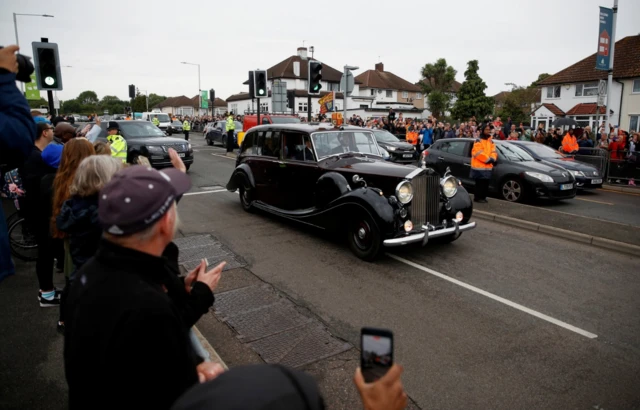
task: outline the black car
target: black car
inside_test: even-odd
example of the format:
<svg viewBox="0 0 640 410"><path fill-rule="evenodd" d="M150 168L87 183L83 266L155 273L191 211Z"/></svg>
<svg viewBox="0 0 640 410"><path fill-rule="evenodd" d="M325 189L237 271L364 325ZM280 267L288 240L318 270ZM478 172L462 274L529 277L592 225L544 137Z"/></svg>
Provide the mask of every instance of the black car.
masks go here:
<svg viewBox="0 0 640 410"><path fill-rule="evenodd" d="M499 159L493 169L489 190L509 202L521 202L527 199L540 198L557 200L562 199L570 199L576 196L576 180L570 172L558 165L537 161L523 149L509 141L494 141ZM463 185L470 188L474 187L475 181L470 178L471 152L475 140L470 138L440 139L422 153L422 166L431 167L441 174L449 167L455 177L461 180Z"/></svg>
<svg viewBox="0 0 640 410"><path fill-rule="evenodd" d="M181 138L168 137L157 127L150 122L137 120L125 120L123 121L114 121L119 124L120 130L119 134L125 138L128 150L127 159L127 163L136 163L136 158L141 155L147 157L149 161L154 168L160 168L172 166L169 158L168 149L173 147L182 159L187 169L189 169L194 160L192 145L187 141ZM103 121L100 125L102 129L98 139L107 142L107 134L106 130L108 123Z"/></svg>
<svg viewBox="0 0 640 410"><path fill-rule="evenodd" d="M603 183L603 175L593 166L584 162L576 161L573 157L561 153L545 145L533 142L519 141L510 141L510 143L515 144L529 153L535 160L558 165L568 170L576 178L576 184L578 189L592 189L601 188Z"/></svg>
<svg viewBox="0 0 640 410"><path fill-rule="evenodd" d="M389 161L401 163L413 163L416 159L416 153L415 146L399 139L397 137L385 130L375 130L373 132L378 145L389 153Z"/></svg>
<svg viewBox="0 0 640 410"><path fill-rule="evenodd" d="M177 120L173 120L167 128L166 133L170 136L173 134L182 134L183 132L183 123Z"/></svg>
<svg viewBox="0 0 640 410"><path fill-rule="evenodd" d="M227 140L226 121L218 121L214 123L214 124L206 134L205 137L208 146L214 145L219 142L223 147L227 147ZM240 121L235 121L234 142L234 148L238 148L237 141L237 133L243 130L243 125Z"/></svg>
<svg viewBox="0 0 640 410"><path fill-rule="evenodd" d="M357 127L333 128L331 124L270 124L251 128L244 137L234 171L227 185L229 191L239 191L241 205L247 212L257 208L276 215L330 231L346 233L350 248L357 256L365 260L372 260L379 254L382 247L400 246L412 243L426 244L430 239L439 237L448 242L455 240L465 231L475 227L475 222L468 222L473 212L470 196L453 176L441 178L435 171L391 163L383 160L380 149L371 130Z"/></svg>

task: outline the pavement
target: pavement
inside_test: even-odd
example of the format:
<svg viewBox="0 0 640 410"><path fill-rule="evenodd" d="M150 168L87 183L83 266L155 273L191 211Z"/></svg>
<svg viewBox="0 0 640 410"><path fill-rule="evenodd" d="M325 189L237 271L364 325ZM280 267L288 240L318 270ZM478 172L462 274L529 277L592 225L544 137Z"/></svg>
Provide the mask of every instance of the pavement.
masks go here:
<svg viewBox="0 0 640 410"><path fill-rule="evenodd" d="M410 408L467 409L561 408L640 409L640 278L637 274L640 257L479 218L478 227L451 244L395 249L372 263L362 262L350 253L344 240L262 213L245 213L236 194L222 190L235 164L220 147L206 147L198 134L191 137L197 152L191 171L193 190L180 202L181 237L211 235L244 263L223 273L216 310L199 320L198 330L230 368L243 364L264 362L254 343L244 338L238 325L221 313L230 295L263 285L335 340L352 346L343 352L299 366L317 379L330 410L362 408L351 378L358 364L359 331L362 325L392 329L395 341L395 361L404 366L403 382L411 400ZM0 344L10 347L0 352L0 408L45 408L40 404L47 398L47 409L64 408L66 391L61 363L62 338L55 332L56 309L40 309L33 299L37 286L31 264L20 264L18 274L0 283L0 308L3 312ZM505 207L503 201L491 200L484 212L520 212L513 217L523 219L541 213L537 207ZM588 217L581 229L598 219Z"/></svg>

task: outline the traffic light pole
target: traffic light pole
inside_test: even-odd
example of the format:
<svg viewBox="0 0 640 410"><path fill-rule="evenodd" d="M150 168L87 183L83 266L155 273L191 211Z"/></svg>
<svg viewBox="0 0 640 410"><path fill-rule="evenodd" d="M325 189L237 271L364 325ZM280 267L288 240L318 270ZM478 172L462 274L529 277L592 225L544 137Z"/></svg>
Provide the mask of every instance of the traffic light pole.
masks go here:
<svg viewBox="0 0 640 410"><path fill-rule="evenodd" d="M256 125L259 126L260 124L260 98L257 98L257 121Z"/></svg>
<svg viewBox="0 0 640 410"><path fill-rule="evenodd" d="M308 101L307 110L308 116L307 114L307 119L310 124L311 121L311 109L312 107L311 96L312 95L308 94Z"/></svg>

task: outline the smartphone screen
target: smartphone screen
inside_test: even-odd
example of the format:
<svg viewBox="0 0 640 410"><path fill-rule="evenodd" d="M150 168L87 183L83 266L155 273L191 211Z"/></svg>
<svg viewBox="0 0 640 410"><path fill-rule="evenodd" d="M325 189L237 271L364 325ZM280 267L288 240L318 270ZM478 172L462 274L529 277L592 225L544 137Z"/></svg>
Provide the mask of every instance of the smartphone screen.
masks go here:
<svg viewBox="0 0 640 410"><path fill-rule="evenodd" d="M391 331L383 329L367 328L362 328L361 333L361 370L364 378L367 383L373 382L384 376L388 370L393 364L393 335Z"/></svg>

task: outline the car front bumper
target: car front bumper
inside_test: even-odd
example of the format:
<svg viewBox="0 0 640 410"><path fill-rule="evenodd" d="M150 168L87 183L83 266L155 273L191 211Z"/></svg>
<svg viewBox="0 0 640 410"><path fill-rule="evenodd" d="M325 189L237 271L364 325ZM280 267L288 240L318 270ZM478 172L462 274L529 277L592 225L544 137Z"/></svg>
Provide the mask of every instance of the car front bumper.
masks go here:
<svg viewBox="0 0 640 410"><path fill-rule="evenodd" d="M578 189L594 189L601 188L603 184L603 178L599 177L589 178L591 177L576 177L576 185ZM595 183L593 182L596 181Z"/></svg>
<svg viewBox="0 0 640 410"><path fill-rule="evenodd" d="M389 152L390 156L389 160L392 162L399 163L412 163L416 161L415 156L415 152ZM405 158L404 155L411 155L411 157Z"/></svg>
<svg viewBox="0 0 640 410"><path fill-rule="evenodd" d="M536 198L557 200L564 199L571 199L575 197L577 190L577 186L576 182L568 182L563 184L553 183L543 183L537 184L533 186ZM568 190L561 190L559 186L565 184L573 184L573 188Z"/></svg>
<svg viewBox="0 0 640 410"><path fill-rule="evenodd" d="M453 226L445 228L435 229L426 225L422 225L422 232L407 235L402 237L384 240L383 245L387 247L393 247L402 246L413 243L420 243L424 246L428 243L429 239L452 235L458 235L462 232L476 228L476 222L470 222L462 225L455 222L454 221Z"/></svg>

